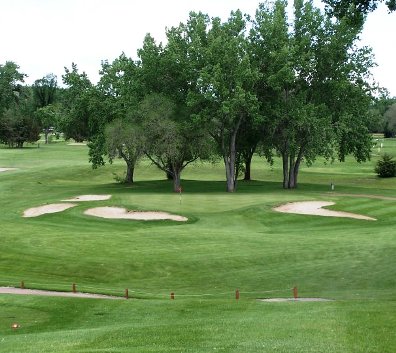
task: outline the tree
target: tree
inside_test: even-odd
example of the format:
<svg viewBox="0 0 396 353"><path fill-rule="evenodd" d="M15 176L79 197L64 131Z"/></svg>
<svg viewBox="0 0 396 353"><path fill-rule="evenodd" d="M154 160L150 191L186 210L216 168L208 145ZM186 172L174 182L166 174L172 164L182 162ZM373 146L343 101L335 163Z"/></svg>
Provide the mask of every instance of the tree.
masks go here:
<svg viewBox="0 0 396 353"><path fill-rule="evenodd" d="M375 171L378 175L380 177L384 178L391 177L395 177L396 175L396 161L392 159L394 158L388 154L384 154L380 160L379 159L375 167Z"/></svg>
<svg viewBox="0 0 396 353"><path fill-rule="evenodd" d="M145 97L140 106L142 121L146 135L146 154L156 166L165 172L168 178L173 179L174 191L178 191L180 187L181 172L186 166L199 158L207 158L210 149L206 133L200 124L196 121L193 108L188 105L188 94L196 85L199 73L199 60L190 50L200 34L199 28L206 19L204 15L192 13L186 25L182 24L167 30L167 43L165 47L156 44L153 38L147 34L142 48L139 52L140 62L140 75L142 87Z"/></svg>
<svg viewBox="0 0 396 353"><path fill-rule="evenodd" d="M77 64L73 63L71 70L65 67L65 74L62 76L63 82L67 87L64 93L63 101L64 111L63 118L61 122L61 127L66 139L73 138L76 142L81 142L90 138L90 102L93 92L93 86L85 72L79 74Z"/></svg>
<svg viewBox="0 0 396 353"><path fill-rule="evenodd" d="M257 14L253 37L260 68L262 74L259 84L259 99L272 117L270 121L273 145L282 158L283 166L283 188L295 188L298 184L298 174L303 159L308 164L312 163L318 155L328 159L332 159L336 153L341 161L348 154L352 153L359 162L369 158L371 139L368 133L368 109L370 102L370 88L365 80L372 63L370 52L367 48L358 49L355 44L359 30L348 26L344 21L332 21L321 14L319 10L314 8L311 1L296 0L294 4L295 10L293 27L290 31L285 12L286 1L277 1L273 7L261 5Z"/></svg>
<svg viewBox="0 0 396 353"><path fill-rule="evenodd" d="M203 158L207 153L208 144L205 138L205 133L196 125L180 123L179 120L183 121L185 116L182 112L177 110L177 105L164 95L154 93L146 97L141 104L140 109L143 123L143 128L146 138L145 152L148 158L160 169L172 176L174 192L179 192L181 185L181 174L185 167L199 158Z"/></svg>
<svg viewBox="0 0 396 353"><path fill-rule="evenodd" d="M15 62L7 61L4 65L0 65L0 115L7 109L11 107L14 103L18 101L20 95L22 90L22 84L24 81L25 74L19 72L19 67Z"/></svg>
<svg viewBox="0 0 396 353"><path fill-rule="evenodd" d="M116 158L122 158L125 162L127 167L125 181L127 183L133 183L134 171L136 165L138 161L144 154L145 140L144 134L140 127L133 124L133 122L128 122L124 120L118 119L106 125L105 133L106 149L110 162L111 162Z"/></svg>
<svg viewBox="0 0 396 353"><path fill-rule="evenodd" d="M21 148L25 142L36 142L39 138L39 127L33 117L33 106L31 90L23 85L25 74L19 72L19 66L13 62L9 61L0 66L0 141L12 147L16 147Z"/></svg>
<svg viewBox="0 0 396 353"><path fill-rule="evenodd" d="M50 104L37 109L34 114L40 126L44 132L45 140L45 144L48 144L49 141L48 136L53 129L58 127L60 119L60 111L61 109L59 105Z"/></svg>
<svg viewBox="0 0 396 353"><path fill-rule="evenodd" d="M125 182L132 183L135 165L142 154L144 137L139 125L136 120L136 113L140 99L142 99L142 95L139 83L138 71L139 69L133 61L123 53L111 63L106 61L102 62L102 68L100 72L101 78L91 94L90 105L90 124L91 134L89 146L89 155L93 168L106 164L104 158L107 154L111 163L115 157L120 156L126 163L126 175Z"/></svg>
<svg viewBox="0 0 396 353"><path fill-rule="evenodd" d="M253 66L250 59L248 44L246 37L246 22L240 11L232 12L228 21L222 24L219 18L212 19L211 27L208 32L206 42L201 48L204 65L200 72L197 82L196 89L190 92L190 105L196 109L196 117L207 130L216 143L223 158L226 172L227 192L235 192L238 173L237 146L237 138L241 127L247 120L258 118L258 102L253 89L258 78L258 73Z"/></svg>
<svg viewBox="0 0 396 353"><path fill-rule="evenodd" d="M18 93L18 99L11 104L8 109L6 109L0 117L0 141L10 147L22 148L25 142L36 142L40 137L40 128L34 116L34 110L31 90L27 87L21 87Z"/></svg>
<svg viewBox="0 0 396 353"><path fill-rule="evenodd" d="M54 104L56 100L57 86L57 79L56 75L52 74L48 74L42 78L35 81L32 87L33 91L34 103L37 108L42 108L50 104Z"/></svg>
<svg viewBox="0 0 396 353"><path fill-rule="evenodd" d="M393 103L387 108L383 116L384 118L384 133L385 137L395 137L396 135L396 103Z"/></svg>

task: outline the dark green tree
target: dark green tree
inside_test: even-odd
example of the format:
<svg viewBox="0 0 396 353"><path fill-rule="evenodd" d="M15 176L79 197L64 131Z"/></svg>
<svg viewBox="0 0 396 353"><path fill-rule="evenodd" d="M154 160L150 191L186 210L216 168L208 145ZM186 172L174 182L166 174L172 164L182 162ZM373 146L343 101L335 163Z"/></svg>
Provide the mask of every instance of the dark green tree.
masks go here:
<svg viewBox="0 0 396 353"><path fill-rule="evenodd" d="M258 85L260 101L272 118L269 120L273 146L282 157L283 165L283 188L295 188L298 184L298 174L303 160L308 164L312 163L318 155L332 160L336 155L342 161L347 154L353 154L358 161L363 161L369 158L371 139L368 131L369 119L367 113L371 99L369 86L366 82L369 68L373 65L368 48L357 49L356 42L359 30L348 26L345 21L333 21L314 8L311 1L296 0L294 4L295 10L293 26L290 30L286 17L286 1L278 1L272 6L260 5L252 35L262 76Z"/></svg>
<svg viewBox="0 0 396 353"><path fill-rule="evenodd" d="M57 79L56 75L52 74L48 74L42 78L35 81L32 87L33 91L34 103L36 108L42 108L48 105L56 103L57 83Z"/></svg>
<svg viewBox="0 0 396 353"><path fill-rule="evenodd" d="M94 88L87 76L85 72L79 73L77 65L73 62L71 70L65 67L65 74L62 76L63 82L67 87L63 94L63 103L64 111L62 115L61 128L66 139L73 138L76 142L81 142L85 140L89 140L91 135L90 124L90 114L91 100L94 94Z"/></svg>
<svg viewBox="0 0 396 353"><path fill-rule="evenodd" d="M232 12L229 21L222 23L218 17L213 19L205 40L201 40L201 52L203 67L200 71L196 87L190 91L190 105L196 109L196 116L201 125L205 127L217 145L224 162L225 167L228 192L234 192L236 188L236 183L240 166L238 159L237 138L241 128L249 119L255 120L258 116L258 102L254 90L254 86L258 79L258 73L251 61L248 42L246 38L246 21L240 11Z"/></svg>
<svg viewBox="0 0 396 353"><path fill-rule="evenodd" d="M8 61L3 65L0 64L0 115L7 109L11 107L14 103L18 102L20 96L22 92L22 85L24 81L25 74L19 72L19 67L15 62Z"/></svg>

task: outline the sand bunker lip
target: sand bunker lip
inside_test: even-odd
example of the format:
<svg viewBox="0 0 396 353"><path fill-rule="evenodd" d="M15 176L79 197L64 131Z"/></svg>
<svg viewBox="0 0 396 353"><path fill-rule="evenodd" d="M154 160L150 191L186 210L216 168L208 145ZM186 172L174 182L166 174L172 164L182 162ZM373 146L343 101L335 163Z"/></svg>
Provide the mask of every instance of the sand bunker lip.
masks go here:
<svg viewBox="0 0 396 353"><path fill-rule="evenodd" d="M374 221L377 219L366 216L347 212L324 209L322 207L334 205L336 202L324 201L303 201L301 202L293 202L289 203L273 208L273 210L278 212L309 215L325 216L330 217L340 217Z"/></svg>
<svg viewBox="0 0 396 353"><path fill-rule="evenodd" d="M118 219L141 220L147 221L158 220L188 221L189 220L185 217L170 214L165 212L143 211L128 211L127 209L119 207L98 207L96 208L92 208L85 211L84 214L92 216L110 219Z"/></svg>
<svg viewBox="0 0 396 353"><path fill-rule="evenodd" d="M8 171L17 170L17 168L0 168L0 172L4 172Z"/></svg>
<svg viewBox="0 0 396 353"><path fill-rule="evenodd" d="M28 209L24 211L23 216L24 217L35 217L46 214L53 213L61 212L72 207L77 206L77 204L67 203L58 203L56 204L49 204L41 206Z"/></svg>
<svg viewBox="0 0 396 353"><path fill-rule="evenodd" d="M115 300L124 299L124 298L113 296L97 294L76 292L78 293L67 292L63 292L43 290L29 289L23 289L12 287L0 287L0 294L6 294L29 295L45 296L58 297L68 297L81 298L104 299L110 299Z"/></svg>
<svg viewBox="0 0 396 353"><path fill-rule="evenodd" d="M76 202L95 201L99 201L108 200L110 199L112 195L81 195L74 197L74 198L62 200L60 201L72 202Z"/></svg>
<svg viewBox="0 0 396 353"><path fill-rule="evenodd" d="M259 301L268 302L328 302L335 301L331 299L319 298L269 298L267 299L258 299Z"/></svg>

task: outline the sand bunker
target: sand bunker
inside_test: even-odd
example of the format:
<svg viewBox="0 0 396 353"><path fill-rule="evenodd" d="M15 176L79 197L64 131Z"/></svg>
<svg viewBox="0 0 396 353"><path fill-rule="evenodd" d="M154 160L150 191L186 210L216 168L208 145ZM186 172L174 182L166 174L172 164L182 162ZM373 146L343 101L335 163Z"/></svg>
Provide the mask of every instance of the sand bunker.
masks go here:
<svg viewBox="0 0 396 353"><path fill-rule="evenodd" d="M119 219L142 220L148 221L153 220L164 220L183 221L187 221L188 219L182 216L174 215L164 212L154 212L132 211L128 211L127 209L118 207L97 207L85 211L84 214L103 218L112 219Z"/></svg>
<svg viewBox="0 0 396 353"><path fill-rule="evenodd" d="M327 302L332 301L334 300L322 298L269 298L267 299L259 299L259 301L270 302Z"/></svg>
<svg viewBox="0 0 396 353"><path fill-rule="evenodd" d="M78 293L51 291L43 290L23 289L11 287L0 287L0 294L7 294L30 295L46 296L61 297L75 297L82 298L105 299L122 299L124 298L114 296L95 294L88 293L84 293L76 292Z"/></svg>
<svg viewBox="0 0 396 353"><path fill-rule="evenodd" d="M302 202L294 202L285 204L278 207L272 209L278 212L288 213L310 215L326 216L333 217L341 217L358 219L365 220L375 220L377 219L366 216L347 212L346 212L323 209L322 207L334 205L334 202L318 201L306 201Z"/></svg>
<svg viewBox="0 0 396 353"><path fill-rule="evenodd" d="M73 146L85 146L88 144L86 143L82 143L72 142L74 143L69 143L66 145Z"/></svg>
<svg viewBox="0 0 396 353"><path fill-rule="evenodd" d="M0 172L4 172L18 169L16 168L0 168Z"/></svg>
<svg viewBox="0 0 396 353"><path fill-rule="evenodd" d="M61 203L57 204L49 204L25 210L23 214L23 217L36 217L44 214L61 212L69 208L76 206L76 204L68 203Z"/></svg>
<svg viewBox="0 0 396 353"><path fill-rule="evenodd" d="M70 199L60 200L62 201L73 202L92 201L98 201L109 200L111 197L111 195L81 195Z"/></svg>

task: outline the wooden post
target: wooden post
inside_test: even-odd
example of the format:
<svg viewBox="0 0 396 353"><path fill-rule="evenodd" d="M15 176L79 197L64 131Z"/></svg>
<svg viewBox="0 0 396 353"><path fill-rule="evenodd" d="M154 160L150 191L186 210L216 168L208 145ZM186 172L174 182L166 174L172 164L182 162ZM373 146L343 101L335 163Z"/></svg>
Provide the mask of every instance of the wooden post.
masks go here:
<svg viewBox="0 0 396 353"><path fill-rule="evenodd" d="M175 299L175 295L174 292L171 292L170 296L171 300L174 300Z"/></svg>
<svg viewBox="0 0 396 353"><path fill-rule="evenodd" d="M76 285L74 282L72 285L72 292L75 293L76 293Z"/></svg>
<svg viewBox="0 0 396 353"><path fill-rule="evenodd" d="M129 297L128 288L126 288L125 291L125 298L128 299Z"/></svg>
<svg viewBox="0 0 396 353"><path fill-rule="evenodd" d="M297 299L298 297L298 291L296 285L293 289L293 293L294 299Z"/></svg>
<svg viewBox="0 0 396 353"><path fill-rule="evenodd" d="M25 286L24 281L21 281L20 286L21 289L25 289Z"/></svg>
<svg viewBox="0 0 396 353"><path fill-rule="evenodd" d="M240 296L240 292L239 289L236 289L235 296L236 300L239 300Z"/></svg>

